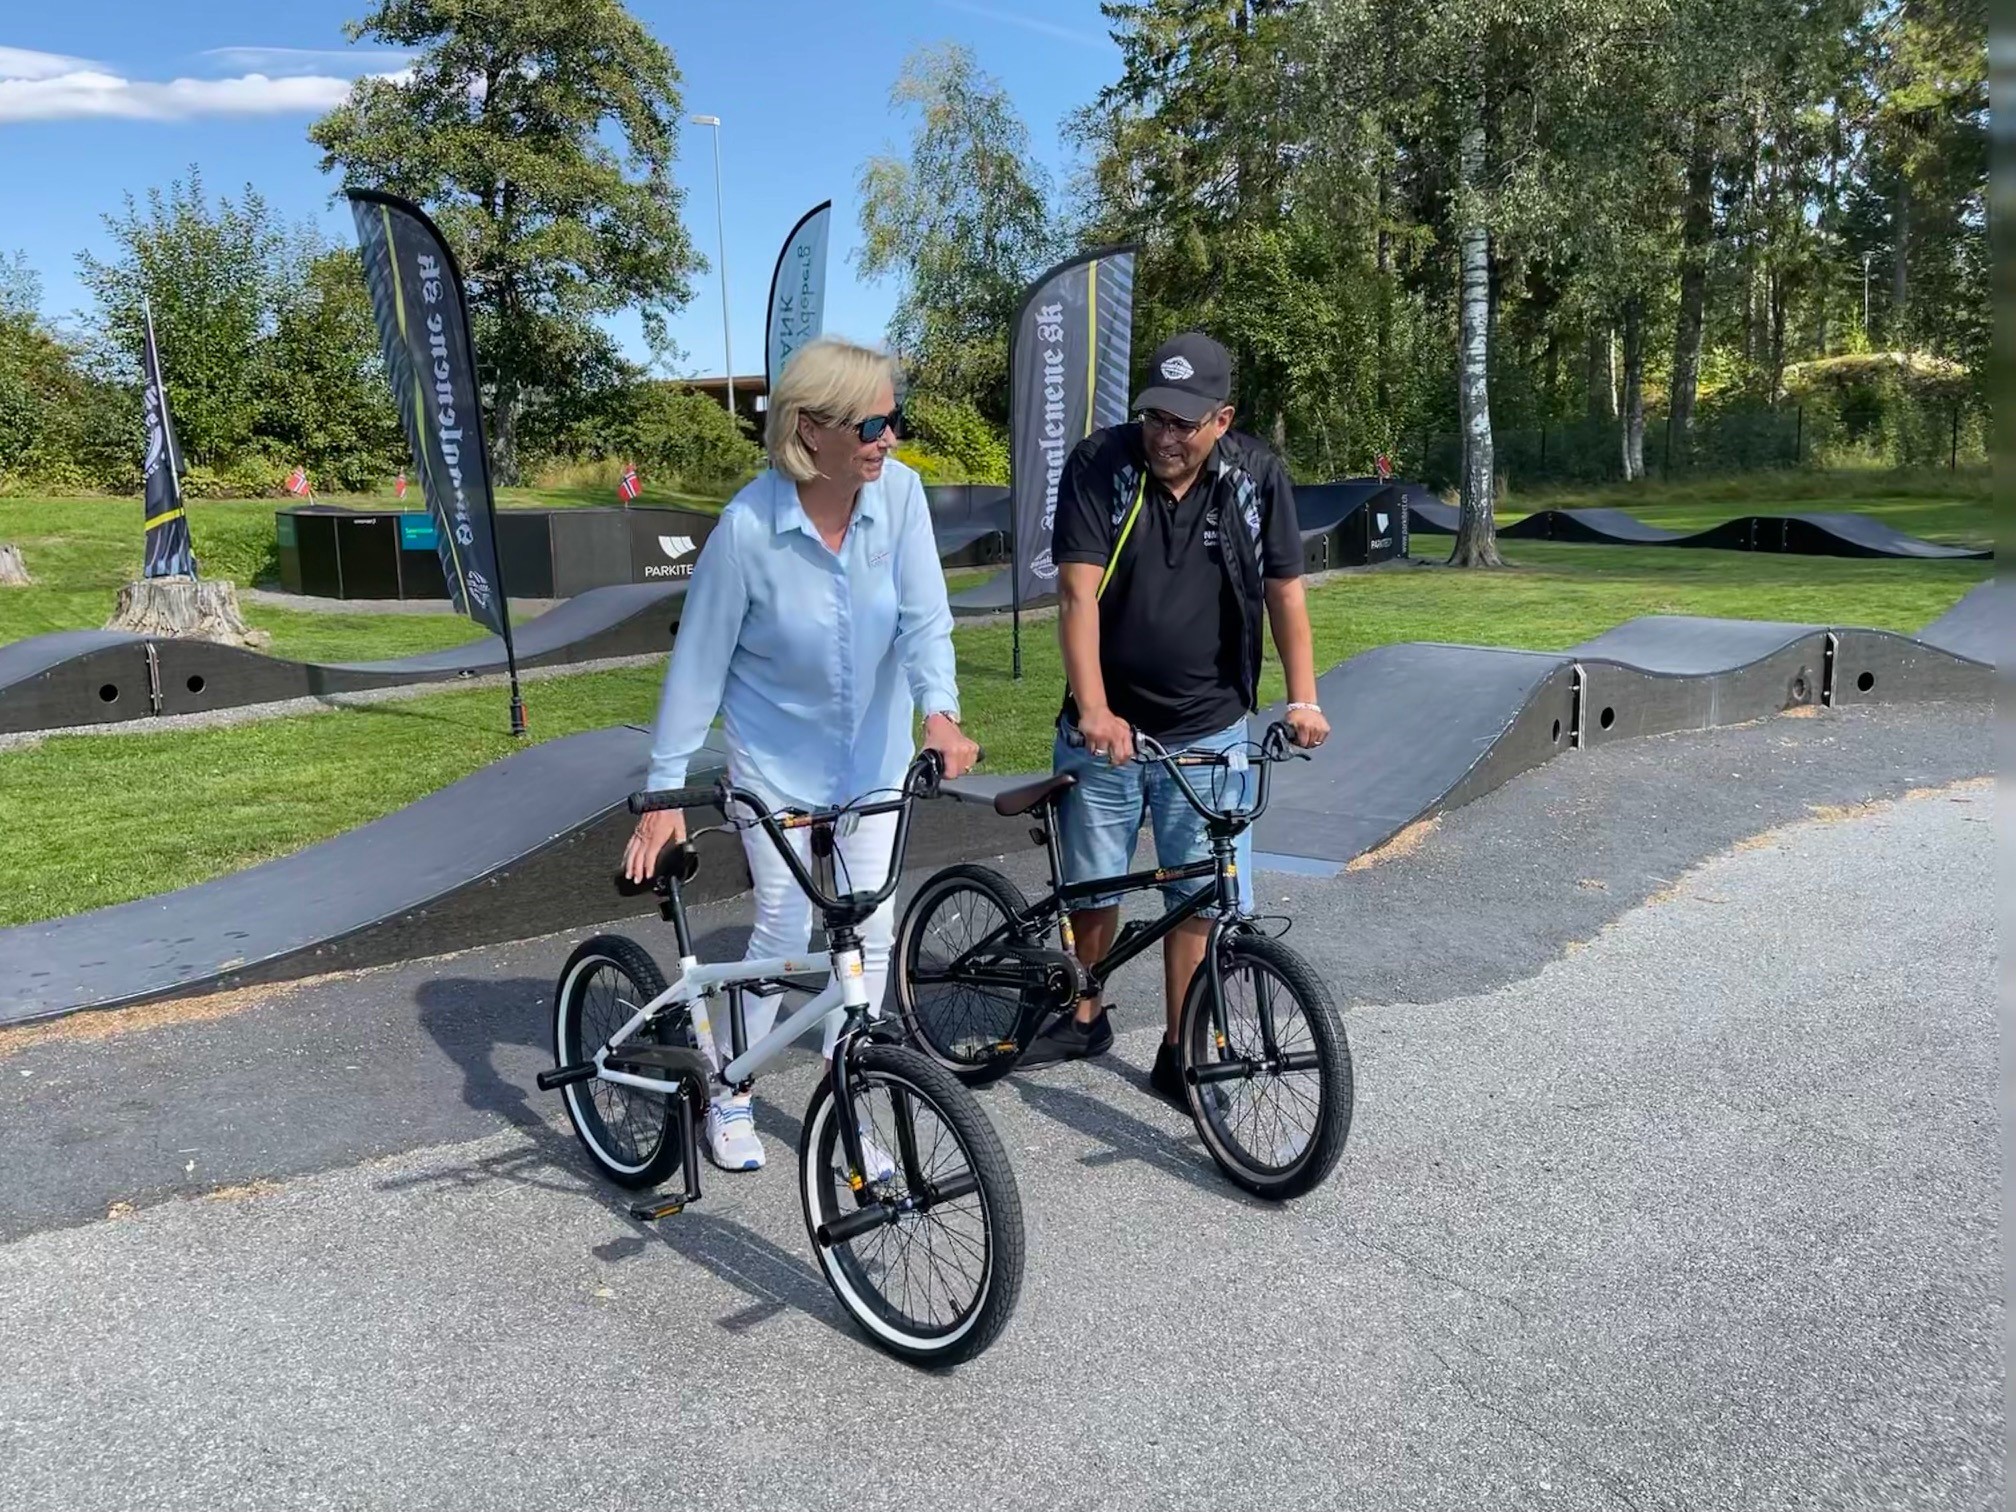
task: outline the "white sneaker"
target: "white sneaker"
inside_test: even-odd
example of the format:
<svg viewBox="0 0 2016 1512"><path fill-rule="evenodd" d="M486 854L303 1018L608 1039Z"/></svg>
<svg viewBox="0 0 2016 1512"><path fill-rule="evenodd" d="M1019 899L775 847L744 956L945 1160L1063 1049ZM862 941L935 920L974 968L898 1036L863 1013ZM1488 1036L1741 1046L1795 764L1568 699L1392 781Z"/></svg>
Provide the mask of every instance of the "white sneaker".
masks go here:
<svg viewBox="0 0 2016 1512"><path fill-rule="evenodd" d="M715 1165L726 1171L750 1171L760 1169L765 1163L763 1144L755 1131L750 1097L744 1094L711 1101L705 1114L704 1133L709 1156Z"/></svg>

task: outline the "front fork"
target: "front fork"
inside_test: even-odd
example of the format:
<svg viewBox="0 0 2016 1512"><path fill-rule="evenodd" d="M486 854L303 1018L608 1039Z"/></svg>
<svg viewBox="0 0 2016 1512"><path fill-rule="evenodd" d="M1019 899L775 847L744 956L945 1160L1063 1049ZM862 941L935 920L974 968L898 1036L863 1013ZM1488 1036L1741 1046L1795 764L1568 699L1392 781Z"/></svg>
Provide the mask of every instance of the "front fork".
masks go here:
<svg viewBox="0 0 2016 1512"><path fill-rule="evenodd" d="M1224 980L1224 960L1227 938L1253 932L1253 924L1239 909L1237 866L1230 854L1221 854L1218 880L1219 906L1212 916L1205 957L1205 968L1208 972L1214 1049L1221 1059L1229 1050L1229 1033ZM1256 1015L1259 1021L1263 1059L1270 1065L1278 1062L1280 1055L1271 996L1263 991L1256 994Z"/></svg>

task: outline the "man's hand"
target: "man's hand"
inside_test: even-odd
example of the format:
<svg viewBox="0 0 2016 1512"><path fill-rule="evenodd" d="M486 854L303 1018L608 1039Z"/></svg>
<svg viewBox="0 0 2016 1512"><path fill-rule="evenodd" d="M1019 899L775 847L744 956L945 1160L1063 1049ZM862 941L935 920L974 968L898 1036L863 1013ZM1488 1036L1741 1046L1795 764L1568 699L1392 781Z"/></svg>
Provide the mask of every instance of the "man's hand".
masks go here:
<svg viewBox="0 0 2016 1512"><path fill-rule="evenodd" d="M942 714L932 714L924 722L924 746L939 753L943 762L945 780L953 780L963 776L973 768L980 756L980 749L953 720Z"/></svg>
<svg viewBox="0 0 2016 1512"><path fill-rule="evenodd" d="M1118 767L1134 757L1133 733L1130 725L1108 709L1095 712L1081 712L1077 722L1077 727L1091 755Z"/></svg>
<svg viewBox="0 0 2016 1512"><path fill-rule="evenodd" d="M1299 747L1312 749L1323 744L1330 734L1330 725L1320 710L1306 707L1288 710L1286 720L1293 743Z"/></svg>
<svg viewBox="0 0 2016 1512"><path fill-rule="evenodd" d="M659 854L667 843L683 842L687 837L683 810L654 810L641 816L626 846L622 866L624 876L633 883L642 884L650 880Z"/></svg>

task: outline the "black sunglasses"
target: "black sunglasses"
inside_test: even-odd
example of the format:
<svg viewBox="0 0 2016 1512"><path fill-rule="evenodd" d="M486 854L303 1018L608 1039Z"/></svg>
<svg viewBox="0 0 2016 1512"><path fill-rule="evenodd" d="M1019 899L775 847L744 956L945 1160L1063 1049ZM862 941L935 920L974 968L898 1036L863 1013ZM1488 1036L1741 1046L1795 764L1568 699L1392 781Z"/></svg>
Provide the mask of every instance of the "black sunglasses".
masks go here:
<svg viewBox="0 0 2016 1512"><path fill-rule="evenodd" d="M880 439L886 430L900 437L903 430L903 408L899 405L886 415L871 416L852 424L842 421L828 421L824 422L837 428L851 428L862 442L871 443Z"/></svg>
<svg viewBox="0 0 2016 1512"><path fill-rule="evenodd" d="M1150 426L1185 437L1194 435L1213 417L1209 416L1195 421L1184 420L1158 410L1146 410L1139 413L1136 420L1144 426Z"/></svg>

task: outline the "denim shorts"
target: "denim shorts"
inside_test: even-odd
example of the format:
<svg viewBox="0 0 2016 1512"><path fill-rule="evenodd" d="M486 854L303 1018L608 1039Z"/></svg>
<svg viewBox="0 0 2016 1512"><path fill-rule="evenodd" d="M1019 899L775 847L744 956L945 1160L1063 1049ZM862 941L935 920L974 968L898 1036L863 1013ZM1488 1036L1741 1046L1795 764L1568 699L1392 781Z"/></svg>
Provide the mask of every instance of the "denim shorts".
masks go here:
<svg viewBox="0 0 2016 1512"><path fill-rule="evenodd" d="M1144 812L1153 827L1157 867L1170 868L1210 859L1210 843L1204 820L1189 802L1164 764L1135 761L1116 767L1084 747L1068 745L1060 728L1053 754L1054 771L1075 775L1077 782L1060 803L1060 839L1065 881L1074 882L1121 876L1130 870ZM1248 807L1253 799L1251 766L1236 771L1226 767L1185 767L1184 774L1206 804L1219 808ZM1234 845L1241 907L1251 910L1251 829L1239 835ZM1222 732L1183 743L1183 749L1224 750L1244 746L1249 736L1243 719ZM1163 884L1164 897L1171 904L1216 884L1213 878L1204 877ZM1076 907L1093 908L1117 902L1123 894L1115 893L1080 902Z"/></svg>

